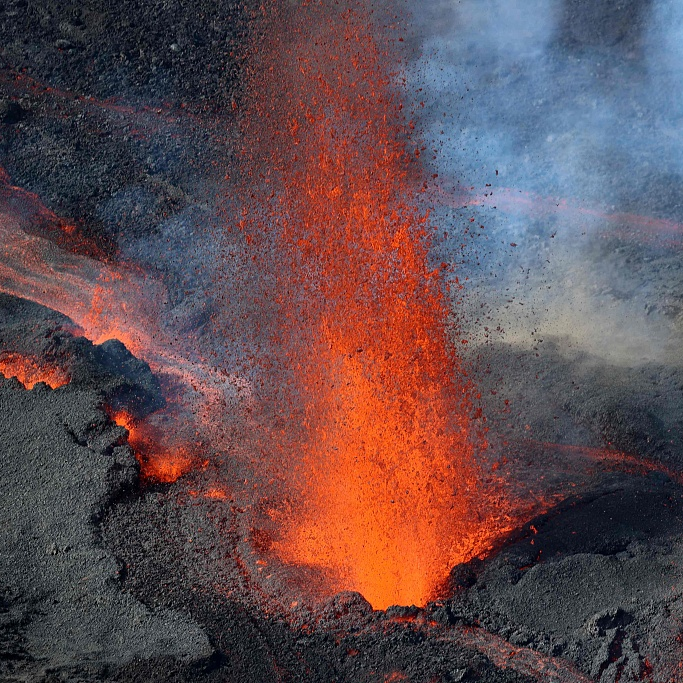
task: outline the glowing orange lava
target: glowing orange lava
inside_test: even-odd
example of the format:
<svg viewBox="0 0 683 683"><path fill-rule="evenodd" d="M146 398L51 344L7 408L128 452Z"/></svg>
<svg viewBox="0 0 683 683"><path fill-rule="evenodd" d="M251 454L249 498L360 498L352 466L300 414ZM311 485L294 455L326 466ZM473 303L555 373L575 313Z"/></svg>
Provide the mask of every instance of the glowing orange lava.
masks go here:
<svg viewBox="0 0 683 683"><path fill-rule="evenodd" d="M58 231L65 223L46 209L36 196L8 184L4 185L0 174L0 291L31 300L64 313L82 328L87 337L97 343L113 338L121 339L133 353L142 353L154 368L162 365L160 357L166 355L163 340L158 342L158 307L163 298L163 291L156 282L132 266L116 266L99 261L91 255L66 251L59 240L52 241L35 233L35 220L50 224L47 234Z"/></svg>
<svg viewBox="0 0 683 683"><path fill-rule="evenodd" d="M427 216L418 210L414 188L421 169L412 150L401 103L385 66L391 59L373 34L372 17L351 2L334 9L304 2L291 13L273 7L267 49L259 45L261 68L251 87L258 95L247 127L251 142L258 138L260 156L252 173L256 203L241 225L255 251L266 248L267 234L278 246L280 257L276 288L283 324L277 334L294 377L288 399L302 410L290 418L303 422L303 437L288 446L292 458L285 476L300 498L277 550L286 561L322 566L338 576L337 588L358 590L378 609L394 604L425 604L453 565L485 547L491 535L481 520L486 516L484 500L474 505L478 479L470 418L469 388L449 338L448 313L440 273L429 264L431 228Z"/></svg>
<svg viewBox="0 0 683 683"><path fill-rule="evenodd" d="M16 377L28 390L32 389L37 383L42 382L54 390L69 383L70 379L66 371L59 367L41 362L33 358L12 353L3 353L0 357L0 373L7 378Z"/></svg>
<svg viewBox="0 0 683 683"><path fill-rule="evenodd" d="M119 416L120 424L131 431L130 442L137 454L143 477L164 482L172 482L202 461L196 457L196 423L214 415L218 406L226 406L226 396L249 397L248 384L223 368L216 368L197 360L192 348L193 336L185 333L181 342L172 329L165 328L161 312L168 297L164 283L130 263L103 262L92 257L84 246L77 253L64 249L59 240L53 241L35 232L55 233L65 223L43 206L38 197L11 185L9 177L0 167L0 291L31 300L65 314L81 329L73 330L98 344L110 339L117 339L175 387L176 401L173 416L166 411L164 428L160 429L155 421L158 414L140 423ZM45 372L38 374L29 363L9 359L5 372L28 382L47 381L52 387L67 383L42 361L38 364ZM33 222L37 216L48 227L38 232ZM186 401L184 416L178 403Z"/></svg>
<svg viewBox="0 0 683 683"><path fill-rule="evenodd" d="M172 448L164 448L160 446L164 440L149 423L136 421L131 415L125 412L117 412L112 417L114 422L128 430L128 441L140 466L140 471L143 478L164 483L172 483L192 469L197 463L197 459L183 446Z"/></svg>

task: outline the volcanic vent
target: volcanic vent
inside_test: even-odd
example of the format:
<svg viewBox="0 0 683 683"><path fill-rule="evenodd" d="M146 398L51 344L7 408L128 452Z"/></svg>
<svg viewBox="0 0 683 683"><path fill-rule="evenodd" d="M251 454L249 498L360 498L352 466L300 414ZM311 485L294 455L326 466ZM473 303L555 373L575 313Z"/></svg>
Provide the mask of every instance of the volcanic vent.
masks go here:
<svg viewBox="0 0 683 683"><path fill-rule="evenodd" d="M285 560L325 567L335 574L338 588L360 591L378 609L394 604L424 604L452 566L483 549L497 529L482 522L490 513L473 452L482 442L471 420L470 388L448 326L448 315L440 269L428 257L434 229L420 201L421 168L410 128L398 90L390 84L395 57L377 19L363 7L355 5L333 9L312 6L273 12L264 25L270 40L260 49L247 89L256 95L245 103L245 136L256 149L245 166L250 188L240 227L260 269L272 272L270 287L261 294L273 310L273 324L266 335L283 371L272 374L278 412L301 425L293 431L289 424L272 448L289 461L281 476L293 501L277 550Z"/></svg>
<svg viewBox="0 0 683 683"><path fill-rule="evenodd" d="M2 675L6 680L635 681L678 681L681 661L681 377L675 343L680 220L674 205L658 214L643 183L642 206L618 205L604 206L552 155L553 173L529 173L523 145L547 153L532 111L513 120L494 96L500 86L521 107L531 79L553 73L560 84L574 83L577 55L618 70L621 59L655 59L649 40L662 30L665 1L649 13L634 0L615 13L574 2L534 4L541 28L524 42L527 7L428 4L408 27L404 5L364 3L168 4L66 7L20 1L3 4L2 165L0 196L0 382L3 515ZM644 302L622 270L627 263L665 303ZM511 150L488 143L461 153L490 131L504 132ZM600 312L606 322L601 338L621 332L605 349L589 333ZM560 138L574 164L584 160L569 138ZM586 29L587 16L605 28L605 42ZM468 110L458 99L476 83ZM634 67L631 88L645 87Z"/></svg>

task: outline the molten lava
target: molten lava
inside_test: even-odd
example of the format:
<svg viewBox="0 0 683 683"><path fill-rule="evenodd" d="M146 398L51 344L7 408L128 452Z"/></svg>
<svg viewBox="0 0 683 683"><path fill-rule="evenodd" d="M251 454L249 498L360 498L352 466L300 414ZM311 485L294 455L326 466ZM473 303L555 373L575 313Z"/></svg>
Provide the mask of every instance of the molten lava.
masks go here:
<svg viewBox="0 0 683 683"><path fill-rule="evenodd" d="M141 475L146 479L152 480L164 483L172 483L192 469L197 463L197 458L183 445L167 448L163 448L164 438L149 423L136 421L131 415L125 412L117 412L112 417L114 422L128 430L128 441L140 466Z"/></svg>
<svg viewBox="0 0 683 683"><path fill-rule="evenodd" d="M12 353L3 353L0 357L0 373L7 378L16 377L28 390L32 389L38 383L43 382L54 390L69 383L70 377L64 369L37 359Z"/></svg>
<svg viewBox="0 0 683 683"><path fill-rule="evenodd" d="M280 500L272 505L272 519L282 523L272 546L283 561L321 567L335 589L359 590L377 607L426 602L454 564L484 550L506 524L495 524L483 500L473 501L481 487L474 455L477 439L470 420L470 391L450 339L449 314L439 273L428 263L432 229L415 193L423 174L387 64L394 59L378 41L368 13L351 5L331 8L305 3L300 8L274 5L265 21L269 37L253 56L252 92L258 93L244 111L251 120L244 126L251 148L243 154L238 181L249 192L240 224L246 263L259 269L256 286L243 296L256 320L255 330L244 331L242 311L226 306L225 325L238 330L238 343L254 349L262 372L243 378L233 373L231 350L222 352L219 315L200 341L161 315L169 300L164 283L129 263L101 261L97 250L75 249L70 231L34 197L10 185L7 175L0 177L1 290L65 312L96 343L115 336L166 380L181 386L177 415L166 414L166 423L120 416L145 478L170 483L201 462L196 435L201 432L217 451L230 454L230 477L244 482L244 502L256 510L269 496ZM258 398L262 405L239 426L239 409L250 413ZM41 215L42 230L32 230L33 215ZM252 379L267 389L252 395ZM233 448L233 429L243 444Z"/></svg>
<svg viewBox="0 0 683 683"><path fill-rule="evenodd" d="M284 560L324 567L338 576L337 588L358 590L378 609L394 604L424 604L452 566L484 548L491 535L481 521L487 514L481 498L474 507L478 478L467 381L450 340L449 315L439 272L428 263L432 229L413 189L422 170L410 145L409 128L387 67L393 58L373 34L371 16L351 2L332 9L306 3L288 15L286 10L272 8L268 37L269 51L260 46L261 67L250 87L257 95L246 127L250 142L260 140L251 171L255 201L241 224L257 258L275 244L279 258L274 276L282 326L272 334L282 348L292 377L287 396L292 408L290 420L301 419L304 433L293 443L279 444L292 458L284 475L290 491L298 492L297 506L276 549Z"/></svg>

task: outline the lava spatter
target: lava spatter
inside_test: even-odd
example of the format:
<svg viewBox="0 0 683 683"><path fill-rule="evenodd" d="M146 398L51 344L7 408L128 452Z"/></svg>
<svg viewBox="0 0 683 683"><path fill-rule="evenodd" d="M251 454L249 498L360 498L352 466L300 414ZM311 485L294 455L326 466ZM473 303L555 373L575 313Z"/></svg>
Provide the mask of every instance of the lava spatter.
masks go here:
<svg viewBox="0 0 683 683"><path fill-rule="evenodd" d="M70 380L69 374L61 367L39 359L14 353L3 352L0 356L0 373L7 378L15 377L29 390L41 382L54 389L67 385Z"/></svg>
<svg viewBox="0 0 683 683"><path fill-rule="evenodd" d="M278 389L277 400L290 425L276 435L277 449L287 462L282 473L294 501L276 550L286 561L323 567L338 576L337 588L358 590L378 609L393 604L424 604L452 565L483 549L491 536L475 458L477 442L470 418L470 388L450 339L449 314L439 273L429 262L432 227L426 214L419 209L415 187L423 171L411 150L410 128L389 67L394 59L368 11L351 1L331 8L308 2L291 9L265 5L264 38L253 50L259 57L250 84L252 100L244 119L251 198L240 225L258 263L272 275L273 293L263 295L277 306L278 323L270 329L271 339L285 366L278 379L287 378L287 390Z"/></svg>
<svg viewBox="0 0 683 683"><path fill-rule="evenodd" d="M116 424L125 428L128 432L128 441L140 466L140 473L145 480L154 482L169 483L174 482L198 464L199 460L196 454L192 453L188 444L181 442L173 445L172 439L165 438L160 431L147 421L139 421L125 411L113 413L112 419Z"/></svg>

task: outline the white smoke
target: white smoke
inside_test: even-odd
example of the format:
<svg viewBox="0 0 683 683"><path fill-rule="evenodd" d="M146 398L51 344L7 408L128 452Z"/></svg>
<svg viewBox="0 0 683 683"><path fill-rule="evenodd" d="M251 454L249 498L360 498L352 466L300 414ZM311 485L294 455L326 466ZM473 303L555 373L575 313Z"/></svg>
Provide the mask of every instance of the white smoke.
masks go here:
<svg viewBox="0 0 683 683"><path fill-rule="evenodd" d="M505 329L505 340L529 347L539 338L563 336L576 346L618 362L633 364L654 359L679 364L683 359L678 340L683 329L683 275L675 249L683 250L683 233L664 233L629 214L683 224L679 189L683 180L683 136L680 132L683 113L683 7L673 0L628 0L622 3L582 0L431 0L413 18L421 47L420 56L409 66L409 80L428 146L436 151L432 163L447 194L454 185L497 193L508 188L532 198L531 207L511 211L489 199L486 206L438 210L437 222L452 234L439 253L458 261L463 225L477 233L457 274L470 277L465 303L472 339L483 338L483 326ZM557 211L534 211L533 196L558 205ZM562 199L577 211L562 211Z"/></svg>

